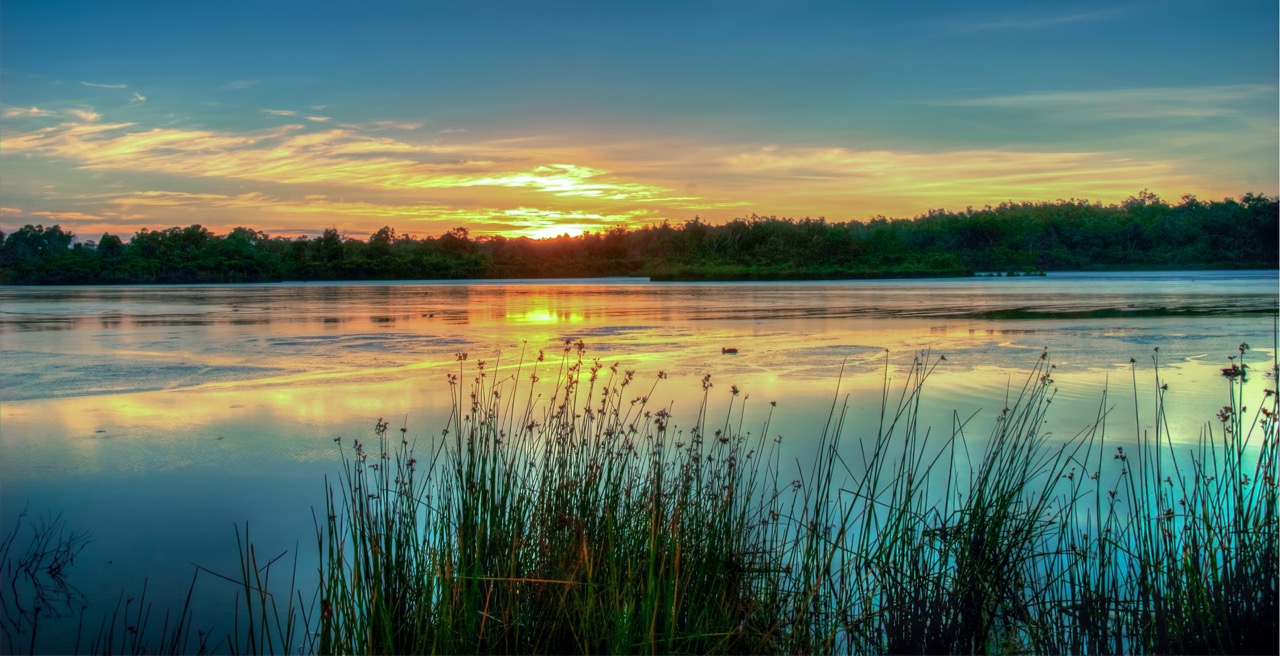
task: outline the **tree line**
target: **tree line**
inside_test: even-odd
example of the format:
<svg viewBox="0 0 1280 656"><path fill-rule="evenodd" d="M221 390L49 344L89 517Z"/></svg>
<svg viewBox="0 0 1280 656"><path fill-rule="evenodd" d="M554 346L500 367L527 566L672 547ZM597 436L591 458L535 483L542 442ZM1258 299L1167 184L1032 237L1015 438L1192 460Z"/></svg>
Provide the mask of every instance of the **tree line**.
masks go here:
<svg viewBox="0 0 1280 656"><path fill-rule="evenodd" d="M0 237L0 284L228 283L285 281L640 276L661 280L744 280L938 276L961 276L984 272L1040 272L1052 270L1278 268L1280 231L1276 198L1257 194L1206 202L1187 195L1173 205L1145 191L1116 205L1076 200L1010 203L960 211L935 210L913 218L842 222L754 215L714 226L697 218L675 226L668 223L538 240L497 236L471 237L466 228L456 228L436 237L415 237L386 226L365 239L347 238L331 227L315 237L277 238L243 226L216 235L200 225L139 231L127 241L106 233L98 241L80 240L59 226L28 225Z"/></svg>

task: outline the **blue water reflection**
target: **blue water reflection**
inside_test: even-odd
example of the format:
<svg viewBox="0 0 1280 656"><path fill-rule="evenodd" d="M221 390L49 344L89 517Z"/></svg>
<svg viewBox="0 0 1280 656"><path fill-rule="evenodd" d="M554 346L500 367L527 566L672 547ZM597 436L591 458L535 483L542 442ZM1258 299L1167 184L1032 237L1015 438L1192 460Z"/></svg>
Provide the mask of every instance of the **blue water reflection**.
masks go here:
<svg viewBox="0 0 1280 656"><path fill-rule="evenodd" d="M777 402L770 432L785 435L789 459L808 458L833 402L848 403L850 438L856 440L877 414L886 377L893 386L918 351L947 357L928 383L924 417L946 432L956 416L970 417L979 435L1046 347L1056 366L1055 432L1072 436L1096 415L1103 386L1111 385L1113 412L1146 429L1158 357L1173 429L1189 443L1224 401L1220 369L1242 341L1251 344L1252 394L1276 384L1267 370L1275 355L1278 276L1272 271L1114 274L1052 274L1047 277L848 282L655 284L640 280L318 284L176 287L0 288L0 519L8 526L29 500L32 513L61 512L68 524L95 537L73 570L92 608L110 609L122 591L148 581L148 595L158 608L182 601L195 564L226 572L236 569L233 525L248 521L263 551L298 550L303 577L314 571L312 508L323 502L324 475L336 472L335 436L367 436L380 416L427 441L444 425L449 399L445 377L484 359L495 376L510 375L543 352L554 363L566 340L585 341L587 357L637 371L638 381L668 373L654 400L692 423L705 373L713 375L712 403L726 406L731 384L745 392L747 428L760 425L771 400ZM204 580L196 617L223 626L228 583ZM67 651L66 636L51 631L49 649Z"/></svg>

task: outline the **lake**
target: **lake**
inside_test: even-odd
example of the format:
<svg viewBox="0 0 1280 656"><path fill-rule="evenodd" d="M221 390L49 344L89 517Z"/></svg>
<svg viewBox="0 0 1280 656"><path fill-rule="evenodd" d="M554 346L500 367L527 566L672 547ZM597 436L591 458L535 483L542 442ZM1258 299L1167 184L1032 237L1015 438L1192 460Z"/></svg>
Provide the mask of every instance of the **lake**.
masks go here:
<svg viewBox="0 0 1280 656"><path fill-rule="evenodd" d="M424 444L437 435L448 415L450 374L471 375L480 360L494 376L526 375L541 350L544 378L552 378L568 342L583 342L586 359L635 371L645 390L663 372L651 402L671 409L678 424L692 422L702 398L701 378L711 373L710 407L724 411L735 385L746 399L745 427L759 426L775 401L769 432L784 435L789 455L805 460L834 403L850 407L849 434L874 430L886 376L892 389L914 356L945 357L926 385L927 416L948 432L952 416L971 416L974 434L982 434L1046 348L1055 366L1056 395L1050 430L1068 437L1092 422L1108 385L1120 442L1151 426L1157 358L1175 441L1190 444L1225 402L1227 358L1248 342L1249 395L1275 386L1277 272L1061 273L1042 277L782 283L653 283L639 279L150 287L0 287L0 519L7 528L25 508L33 519L59 514L69 528L89 532L93 539L69 573L93 612L110 612L122 592L137 595L145 579L148 599L158 608L181 605L196 564L230 574L237 566L234 527L247 525L262 552L298 554L300 581L314 575L313 508L323 505L325 476L338 472L337 437L367 437L381 417ZM234 585L201 575L195 622L226 632ZM66 651L74 646L74 616L67 631L43 630L46 650Z"/></svg>

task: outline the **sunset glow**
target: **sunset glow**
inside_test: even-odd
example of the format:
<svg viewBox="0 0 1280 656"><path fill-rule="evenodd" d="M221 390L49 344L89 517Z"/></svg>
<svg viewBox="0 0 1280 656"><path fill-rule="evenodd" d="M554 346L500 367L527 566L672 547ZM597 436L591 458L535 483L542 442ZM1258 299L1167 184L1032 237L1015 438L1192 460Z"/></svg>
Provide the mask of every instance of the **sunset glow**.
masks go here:
<svg viewBox="0 0 1280 656"><path fill-rule="evenodd" d="M1050 3L1031 10L996 3L852 9L841 3L700 4L682 8L677 22L663 8L613 9L593 18L568 6L507 6L504 11L399 3L339 13L283 2L267 11L233 3L211 16L171 5L140 9L145 25L93 2L55 10L38 4L6 7L2 41L4 98L0 110L0 229L11 231L26 223L59 224L84 238L200 223L218 233L243 224L277 236L310 235L330 226L360 238L387 224L402 233L433 237L460 226L477 235L547 237L700 218L713 223L753 214L842 221L915 216L933 209L1075 198L1115 204L1145 189L1174 201L1186 193L1216 199L1251 192L1277 194L1276 9L1273 3L1245 1L1225 5L1194 3L1144 8ZM483 24L487 49L469 57L471 36ZM1137 19L1161 29L1133 32ZM336 47L319 33L344 35Z"/></svg>

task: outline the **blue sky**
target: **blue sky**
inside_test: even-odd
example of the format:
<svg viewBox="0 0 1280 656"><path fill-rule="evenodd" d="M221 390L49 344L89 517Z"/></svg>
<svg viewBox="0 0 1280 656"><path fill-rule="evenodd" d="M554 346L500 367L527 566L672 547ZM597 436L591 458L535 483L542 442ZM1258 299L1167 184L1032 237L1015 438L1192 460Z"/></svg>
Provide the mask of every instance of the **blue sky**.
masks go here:
<svg viewBox="0 0 1280 656"><path fill-rule="evenodd" d="M918 215L930 209L1078 197L1111 204L1147 188L1173 202L1185 194L1214 199L1251 192L1277 194L1277 6L1268 1L871 3L750 0L739 2L369 2L45 2L7 0L0 10L0 228L57 223L86 237L200 223L220 232L240 224L286 236L334 226L355 237L389 225L404 233L435 236L457 225L482 233L545 235L699 217L713 222L753 214L845 220Z"/></svg>

